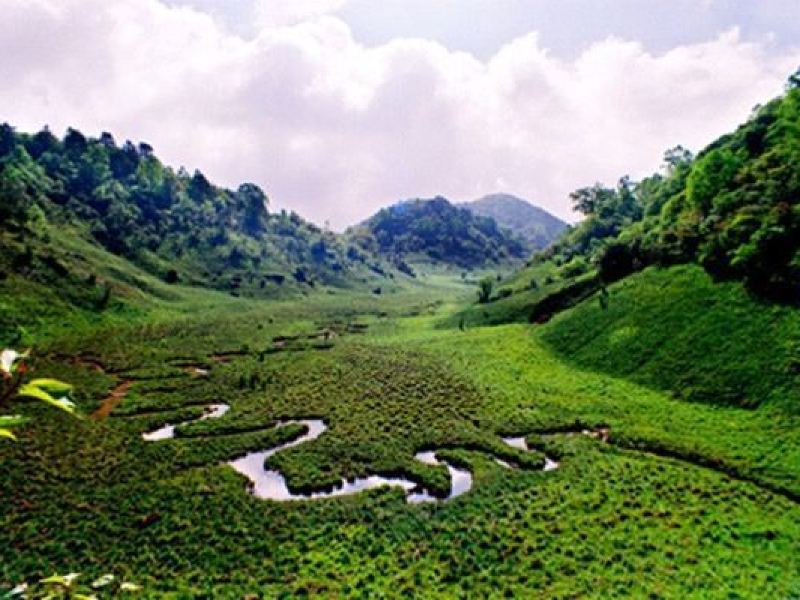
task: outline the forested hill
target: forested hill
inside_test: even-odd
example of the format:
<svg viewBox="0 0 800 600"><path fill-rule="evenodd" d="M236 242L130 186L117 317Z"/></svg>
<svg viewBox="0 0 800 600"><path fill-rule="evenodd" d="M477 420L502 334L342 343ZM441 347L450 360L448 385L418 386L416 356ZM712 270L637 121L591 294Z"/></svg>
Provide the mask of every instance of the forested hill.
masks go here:
<svg viewBox="0 0 800 600"><path fill-rule="evenodd" d="M636 183L624 176L614 188L598 184L576 190L571 196L575 207L586 218L508 279L493 285L488 280L478 302L443 322L451 328L524 321L536 323L549 346L582 367L628 377L690 400L752 408L764 404L797 414L800 385L800 83L800 76L791 77L785 94L754 110L747 122L702 150L697 156L680 147L668 150L662 170Z"/></svg>
<svg viewBox="0 0 800 600"><path fill-rule="evenodd" d="M424 262L467 268L475 268L511 262L526 258L528 251L525 243L510 232L501 228L493 219L475 215L467 209L456 207L443 197L428 200L418 199L405 201L384 209L347 233L363 247L373 249L402 267L407 263Z"/></svg>
<svg viewBox="0 0 800 600"><path fill-rule="evenodd" d="M578 190L572 194L573 206L587 218L537 258L538 262L551 260L575 272L597 265L604 280L615 280L651 264L700 263L716 280L740 280L756 295L784 302L800 303L800 71L789 79L785 94L755 109L750 119L733 132L719 138L695 156L681 147L667 151L663 170L637 183L623 177L614 189L598 184Z"/></svg>
<svg viewBox="0 0 800 600"><path fill-rule="evenodd" d="M214 287L235 293L267 293L288 287L304 287L318 284L347 285L387 274L377 260L355 247L348 248L340 237L312 225L295 214L269 212L267 195L257 186L246 182L233 191L213 185L199 170L190 175L182 168L176 171L160 162L148 144L117 143L109 132L94 140L71 128L61 140L45 129L35 134L18 133L8 124L0 126L0 232L5 251L1 269L32 272L31 243L49 238L57 256L58 235L81 235L166 281Z"/></svg>
<svg viewBox="0 0 800 600"><path fill-rule="evenodd" d="M565 222L542 209L518 197L507 194L491 194L474 201L459 205L477 215L492 218L502 227L511 231L526 242L532 251L543 249L553 242L569 226Z"/></svg>
<svg viewBox="0 0 800 600"><path fill-rule="evenodd" d="M613 188L598 183L577 190L570 195L575 209L586 217L546 249L534 255L526 266L500 285L496 295L488 298L489 302L464 314L467 324L500 323L511 321L545 321L561 310L576 305L599 290L602 302L607 301L605 286L651 267L698 264L717 282L741 283L759 304L777 303L800 307L800 72L790 77L784 94L755 109L747 122L707 146L696 156L681 146L667 150L662 170L637 182L623 176Z"/></svg>

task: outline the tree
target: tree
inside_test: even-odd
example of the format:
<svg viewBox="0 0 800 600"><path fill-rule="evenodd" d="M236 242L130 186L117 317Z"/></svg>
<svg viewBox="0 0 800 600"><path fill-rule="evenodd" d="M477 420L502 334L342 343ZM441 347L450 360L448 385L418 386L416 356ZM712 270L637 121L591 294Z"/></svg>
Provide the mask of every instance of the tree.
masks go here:
<svg viewBox="0 0 800 600"><path fill-rule="evenodd" d="M635 270L636 264L633 251L626 244L619 242L614 242L607 246L601 256L599 262L599 275L604 282L609 283L616 281L630 274Z"/></svg>
<svg viewBox="0 0 800 600"><path fill-rule="evenodd" d="M130 141L126 141L122 148L111 151L110 156L110 164L114 177L119 180L124 180L129 176L136 172L140 158L137 149Z"/></svg>
<svg viewBox="0 0 800 600"><path fill-rule="evenodd" d="M606 187L599 183L596 183L590 187L581 188L571 193L570 197L573 203L573 209L587 216L598 213L602 207L612 204L615 194L614 190Z"/></svg>
<svg viewBox="0 0 800 600"><path fill-rule="evenodd" d="M64 139L64 146L67 152L75 155L82 154L86 149L88 143L84 135L79 131L70 127L68 129Z"/></svg>
<svg viewBox="0 0 800 600"><path fill-rule="evenodd" d="M102 132L99 140L100 144L109 149L116 148L116 143L114 138L112 134L108 132Z"/></svg>
<svg viewBox="0 0 800 600"><path fill-rule="evenodd" d="M705 154L695 162L687 181L687 198L691 205L705 214L711 209L714 199L730 187L741 165L741 159L730 148L726 147L713 150Z"/></svg>
<svg viewBox="0 0 800 600"><path fill-rule="evenodd" d="M798 68L793 74L789 76L787 83L787 90L800 89L800 68Z"/></svg>
<svg viewBox="0 0 800 600"><path fill-rule="evenodd" d="M213 187L205 176L198 170L196 170L189 183L188 192L190 198L196 202L200 203L207 199L209 199L213 192Z"/></svg>
<svg viewBox="0 0 800 600"><path fill-rule="evenodd" d="M479 282L478 297L478 302L483 304L484 303L489 303L493 289L494 283L494 279L491 277L485 277Z"/></svg>
<svg viewBox="0 0 800 600"><path fill-rule="evenodd" d="M45 152L55 151L58 146L58 140L51 132L48 127L45 126L42 130L35 134L26 145L26 148L29 154L34 160L38 160Z"/></svg>
<svg viewBox="0 0 800 600"><path fill-rule="evenodd" d="M244 212L243 227L244 231L250 235L257 236L265 230L268 217L267 207L268 205L268 198L258 185L250 183L241 184L235 194L235 198L240 208Z"/></svg>
<svg viewBox="0 0 800 600"><path fill-rule="evenodd" d="M683 166L690 164L694 158L692 152L680 145L678 145L665 151L663 161L668 174L673 172Z"/></svg>
<svg viewBox="0 0 800 600"><path fill-rule="evenodd" d="M0 159L11 153L16 143L14 129L8 123L0 124Z"/></svg>

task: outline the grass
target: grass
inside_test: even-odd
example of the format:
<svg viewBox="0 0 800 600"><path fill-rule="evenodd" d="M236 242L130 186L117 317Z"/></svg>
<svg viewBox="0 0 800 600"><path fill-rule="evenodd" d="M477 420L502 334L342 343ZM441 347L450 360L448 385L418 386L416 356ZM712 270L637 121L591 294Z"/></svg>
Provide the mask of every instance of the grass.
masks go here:
<svg viewBox="0 0 800 600"><path fill-rule="evenodd" d="M545 328L542 337L552 348L575 363L667 390L684 399L747 407L765 405L796 414L800 409L800 314L795 308L762 303L752 299L738 283L715 284L699 267L688 265L669 269L653 268L624 280L610 289L606 309L597 300L585 302L574 310L563 313Z"/></svg>
<svg viewBox="0 0 800 600"><path fill-rule="evenodd" d="M76 321L71 330L44 323L37 345L37 373L74 381L82 411L91 412L120 380L133 379L131 391L107 421L78 421L25 406L42 417L21 432L21 442L0 447L0 587L59 571L80 571L88 577L112 571L145 585L148 597L354 597L740 598L789 597L800 594L800 493L800 436L789 377L758 380L766 358L779 362L789 356L771 346L745 353L744 340L772 322L774 328L760 333L789 341L797 314L752 303L732 287L713 287L693 270L649 271L612 287L606 312L589 300L543 326L512 324L488 328L441 328L473 290L442 275L383 295L318 292L301 301L258 301L175 287L179 300L137 304L127 320ZM469 465L475 476L474 490L450 502L410 507L397 489L382 489L333 500L290 503L263 502L245 493L245 480L223 463L248 451L270 448L299 434L297 427L273 428L284 417L323 417L329 429L318 439L276 454L271 460L295 491L323 489L348 476L400 473L442 493L448 484L445 470L412 459L418 449L445 448L447 457ZM727 305L746 330L722 349L748 362L750 389L769 388L771 395L744 408L730 403L689 402L671 393L685 382L676 376L701 358L686 329L671 335L662 331L670 320L653 306L665 293L686 316L701 298L723 321ZM139 434L159 425L198 417L204 405L221 401L232 407L224 417L183 426L174 440L147 444ZM305 342L269 353L276 336L308 335L327 325L339 333L325 350ZM660 339L661 359L626 371L611 349L633 358ZM502 435L526 435L540 452L522 453L502 444ZM567 432L600 424L611 428L610 444ZM646 342L613 344L621 328L636 326ZM540 470L541 452L560 458L561 468L545 473ZM71 361L77 354L103 363L106 374ZM714 330L700 314L686 317L703 336ZM494 455L518 462L522 468L509 471L494 463ZM735 371L719 370L720 390L729 389ZM208 378L190 376L187 364L210 368ZM663 359L671 346L674 363Z"/></svg>
<svg viewBox="0 0 800 600"><path fill-rule="evenodd" d="M575 304L585 294L573 292L594 278L594 273L588 273L574 277L563 277L559 270L551 261L525 267L509 277L495 281L491 302L485 303L471 303L446 316L437 325L442 328L495 326L510 323L527 323L533 320L546 319L556 310ZM556 303L550 301L559 298ZM540 306L544 310L537 311Z"/></svg>

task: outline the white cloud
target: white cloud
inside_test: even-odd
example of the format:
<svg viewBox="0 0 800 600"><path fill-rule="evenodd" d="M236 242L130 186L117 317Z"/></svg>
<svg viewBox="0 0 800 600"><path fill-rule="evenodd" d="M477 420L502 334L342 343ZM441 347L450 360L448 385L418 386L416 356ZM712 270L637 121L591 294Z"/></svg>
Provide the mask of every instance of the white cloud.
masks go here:
<svg viewBox="0 0 800 600"><path fill-rule="evenodd" d="M232 186L246 180L261 184L276 202L317 220L330 219L335 226L344 226L399 198L438 194L465 200L503 187L564 216L569 216L567 194L576 187L599 180L611 182L624 173L641 176L657 168L664 148L680 143L697 149L745 118L752 106L778 93L787 74L800 62L800 51L781 57L731 31L709 41L653 55L638 43L612 38L597 42L569 62L548 54L534 33L512 41L486 62L426 40L399 39L375 48L357 44L345 22L322 14L342 3L335 1L271 2L273 25L246 39L233 35L206 14L187 8L168 7L159 0L0 0L0 57L0 116L23 129L78 127L93 135L107 129L122 139L147 140L167 163L199 168L216 181Z"/></svg>
<svg viewBox="0 0 800 600"><path fill-rule="evenodd" d="M347 0L256 0L254 4L254 11L256 23L263 27L293 25L306 20L337 12L347 4Z"/></svg>

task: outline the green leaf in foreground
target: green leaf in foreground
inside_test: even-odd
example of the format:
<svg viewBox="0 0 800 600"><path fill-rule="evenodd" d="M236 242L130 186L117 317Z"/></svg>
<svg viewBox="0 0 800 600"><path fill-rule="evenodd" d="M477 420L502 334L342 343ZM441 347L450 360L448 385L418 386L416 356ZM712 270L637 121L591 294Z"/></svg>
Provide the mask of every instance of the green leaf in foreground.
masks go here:
<svg viewBox="0 0 800 600"><path fill-rule="evenodd" d="M58 399L54 398L50 393L36 386L31 383L27 383L21 387L18 393L19 397L26 397L40 400L44 402L72 414L75 412L75 404L67 398L63 397Z"/></svg>
<svg viewBox="0 0 800 600"><path fill-rule="evenodd" d="M70 394L73 389L72 385L55 379L47 378L40 378L29 381L29 384L43 390L52 395L57 396L64 396Z"/></svg>
<svg viewBox="0 0 800 600"><path fill-rule="evenodd" d="M26 418L19 415L0 415L0 428L6 428L19 426L27 422Z"/></svg>

